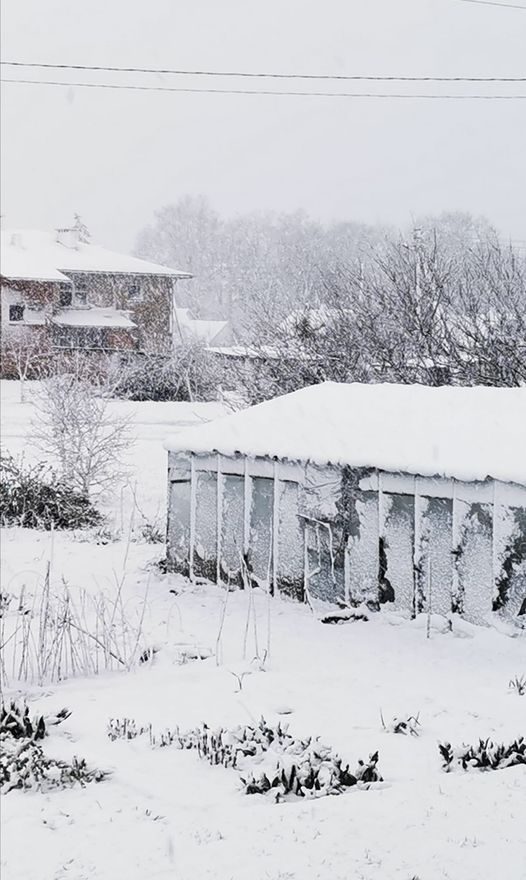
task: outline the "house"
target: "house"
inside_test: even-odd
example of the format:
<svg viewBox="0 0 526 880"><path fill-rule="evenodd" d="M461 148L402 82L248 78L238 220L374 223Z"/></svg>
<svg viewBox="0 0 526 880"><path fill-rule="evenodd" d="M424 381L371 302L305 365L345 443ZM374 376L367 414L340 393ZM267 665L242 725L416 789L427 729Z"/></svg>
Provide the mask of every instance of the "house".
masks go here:
<svg viewBox="0 0 526 880"><path fill-rule="evenodd" d="M193 578L203 576L219 583L241 583L241 560L244 555L254 580L277 594L355 604L366 602L376 607L385 603L412 616L427 609L448 616L453 610L472 622L485 623L494 611L518 621L526 609L526 388L444 387L323 383L288 394L201 426L186 429L167 441L169 486L167 556L169 567Z"/></svg>
<svg viewBox="0 0 526 880"><path fill-rule="evenodd" d="M221 320L214 320L196 319L189 308L176 308L174 310L174 343L196 341L204 344L207 348L211 346L221 346L230 344L232 340L232 335L229 322Z"/></svg>
<svg viewBox="0 0 526 880"><path fill-rule="evenodd" d="M78 350L95 352L132 351L166 352L171 350L173 327L174 289L177 280L191 277L188 273L108 250L86 240L78 226L49 232L26 230L3 230L1 236L0 267L1 289L0 306L3 337L39 338L50 350Z"/></svg>

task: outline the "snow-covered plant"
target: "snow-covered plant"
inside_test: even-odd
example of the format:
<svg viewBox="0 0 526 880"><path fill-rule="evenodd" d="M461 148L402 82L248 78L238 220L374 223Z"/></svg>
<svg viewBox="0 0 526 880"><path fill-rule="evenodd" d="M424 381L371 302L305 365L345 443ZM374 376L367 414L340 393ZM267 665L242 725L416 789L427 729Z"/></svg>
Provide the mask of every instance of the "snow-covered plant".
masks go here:
<svg viewBox="0 0 526 880"><path fill-rule="evenodd" d="M108 735L111 740L128 739L148 735L150 744L155 747L174 746L180 749L196 750L199 756L213 765L220 765L238 770L245 794L270 792L277 802L287 796L306 797L319 797L329 794L337 794L354 785L367 788L373 783L382 781L377 765L379 753L372 754L367 762L360 760L353 772L330 747L322 744L318 738L309 737L303 740L294 737L289 733L288 724L280 721L275 725L270 725L262 718L257 726L243 725L230 729L220 728L214 729L205 724L184 733L176 727L154 734L151 724L141 727L132 719L109 719Z"/></svg>
<svg viewBox="0 0 526 880"><path fill-rule="evenodd" d="M509 685L510 690L514 691L517 695L521 696L526 694L526 675L516 676L510 680Z"/></svg>
<svg viewBox="0 0 526 880"><path fill-rule="evenodd" d="M344 611L342 611L328 614L320 618L320 622L324 624L334 624L336 625L348 622L355 622L360 621L367 622L371 619L366 613L348 610Z"/></svg>
<svg viewBox="0 0 526 880"><path fill-rule="evenodd" d="M208 401L217 399L224 372L219 363L208 351L202 342L195 340L182 340L178 338L173 353L165 354L147 352L135 357L124 366L120 365L118 380L115 384L114 395L136 401Z"/></svg>
<svg viewBox="0 0 526 880"><path fill-rule="evenodd" d="M489 739L484 740L480 739L476 746L465 746L454 748L448 743L438 744L443 763L443 769L448 772L458 766L465 770L475 769L484 770L496 770L520 764L526 764L526 741L524 737L520 737L508 745L494 743Z"/></svg>
<svg viewBox="0 0 526 880"><path fill-rule="evenodd" d="M137 663L145 648L143 637L143 625L146 603L146 597L133 614L129 604L125 608L119 583L113 595L103 592L92 594L81 588L70 586L63 578L58 585L51 580L49 563L46 573L33 596L24 590L16 608L9 608L0 618L0 675L4 682L29 682L41 685L78 675L91 675L118 669L129 669Z"/></svg>
<svg viewBox="0 0 526 880"><path fill-rule="evenodd" d="M160 523L156 522L145 521L139 528L138 531L139 538L146 543L155 544L163 544L165 541L165 533Z"/></svg>
<svg viewBox="0 0 526 880"><path fill-rule="evenodd" d="M0 343L1 347L2 373L2 378L15 378L19 380L20 400L21 404L26 401L26 384L27 380L39 378L49 370L51 355L51 349L45 332L43 328L27 325L23 326L3 325Z"/></svg>
<svg viewBox="0 0 526 880"><path fill-rule="evenodd" d="M334 754L331 748L315 743L297 755L283 754L278 755L273 768L254 773L246 777L241 776L246 794L271 794L278 803L288 796L315 798L343 793L345 789L356 785L363 788L368 788L370 784L383 781L377 768L378 752L371 755L368 762L359 761L356 769L351 773L348 764L343 766L341 758Z"/></svg>
<svg viewBox="0 0 526 880"><path fill-rule="evenodd" d="M15 789L46 791L56 788L65 788L77 783L83 787L86 783L103 780L108 775L105 771L89 768L84 759L73 758L70 763L46 756L41 746L32 739L26 739L20 742L12 737L0 737L2 747L0 755L0 793L4 795Z"/></svg>
<svg viewBox="0 0 526 880"><path fill-rule="evenodd" d="M4 734L8 734L16 739L29 739L36 740L44 738L46 731L45 721L42 715L32 718L29 716L29 707L25 704L17 703L13 701L8 705L2 704L0 710L0 736Z"/></svg>
<svg viewBox="0 0 526 880"><path fill-rule="evenodd" d="M60 724L69 717L71 713L67 708L63 708L56 713L50 716L39 715L31 717L29 713L29 706L23 701L12 701L8 704L2 703L0 709L0 735L7 734L16 739L29 739L36 740L43 739L47 734L46 726Z"/></svg>
<svg viewBox="0 0 526 880"><path fill-rule="evenodd" d="M385 731L390 733L417 736L419 736L419 729L420 725L419 716L420 712L415 715L407 715L395 716L386 724L384 720L382 712L380 712L382 726Z"/></svg>
<svg viewBox="0 0 526 880"><path fill-rule="evenodd" d="M65 788L77 782L83 786L89 782L102 780L108 774L102 771L89 768L84 760L74 757L71 763L46 756L39 742L47 735L46 725L59 724L69 716L70 712L65 708L50 716L37 715L31 719L27 704L13 701L8 705L2 704L0 711L0 793L3 795L15 789L47 791L54 788Z"/></svg>
<svg viewBox="0 0 526 880"><path fill-rule="evenodd" d="M50 468L42 464L27 467L19 463L8 454L2 453L0 457L0 520L3 525L16 525L27 528L55 529L74 529L95 526L101 522L102 516L86 497L71 488Z"/></svg>
<svg viewBox="0 0 526 880"><path fill-rule="evenodd" d="M68 486L87 498L95 494L100 495L125 474L122 459L130 444L129 419L117 416L110 411L111 401L85 375L65 374L51 377L43 382L39 394L35 396L35 417L32 424L32 442L41 451L57 463L62 481Z"/></svg>

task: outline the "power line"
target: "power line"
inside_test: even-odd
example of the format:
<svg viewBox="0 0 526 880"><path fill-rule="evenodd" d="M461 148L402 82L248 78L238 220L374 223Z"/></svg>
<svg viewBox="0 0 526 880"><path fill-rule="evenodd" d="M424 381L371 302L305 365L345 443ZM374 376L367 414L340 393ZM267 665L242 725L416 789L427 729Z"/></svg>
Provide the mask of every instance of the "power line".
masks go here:
<svg viewBox="0 0 526 880"><path fill-rule="evenodd" d="M359 93L337 92L281 91L276 90L179 87L149 86L102 83L73 82L44 80L12 79L1 79L1 83L56 86L71 88L81 88L151 92L201 93L206 94L274 96L301 97L348 98L450 100L521 100L526 99L526 94L509 95L501 94L463 94L383 93L365 92Z"/></svg>
<svg viewBox="0 0 526 880"><path fill-rule="evenodd" d="M489 83L496 82L503 83L526 82L526 77L439 76L359 75L315 74L294 74L269 72L190 70L163 68L129 67L73 64L43 63L14 61L0 61L2 65L13 67L61 70L77 70L99 72L154 74L161 75L216 77L255 78L264 78L302 80L390 82L477 82Z"/></svg>
<svg viewBox="0 0 526 880"><path fill-rule="evenodd" d="M492 0L460 0L460 2L466 2L473 3L479 5L485 5L515 9L526 10L526 5L520 5L507 3L495 2Z"/></svg>

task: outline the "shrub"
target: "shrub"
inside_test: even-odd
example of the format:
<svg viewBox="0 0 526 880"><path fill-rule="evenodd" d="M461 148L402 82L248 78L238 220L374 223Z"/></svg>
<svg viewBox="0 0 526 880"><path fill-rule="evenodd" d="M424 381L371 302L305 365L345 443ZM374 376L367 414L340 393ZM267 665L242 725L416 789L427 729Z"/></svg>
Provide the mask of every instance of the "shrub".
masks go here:
<svg viewBox="0 0 526 880"><path fill-rule="evenodd" d="M0 735L4 734L8 734L16 739L31 739L36 740L44 738L46 731L45 721L42 715L36 718L31 719L29 715L29 707L26 705L19 705L15 702L11 702L8 708L3 703L0 710Z"/></svg>
<svg viewBox="0 0 526 880"><path fill-rule="evenodd" d="M207 401L217 399L223 376L223 372L217 361L207 351L203 344L196 342L187 342L179 345L171 356L146 353L129 361L121 371L120 378L115 387L115 394L135 401Z"/></svg>
<svg viewBox="0 0 526 880"><path fill-rule="evenodd" d="M102 781L108 774L101 770L89 768L84 759L73 758L71 763L46 756L41 746L30 739L24 739L20 745L13 737L1 738L2 750L0 757L0 793L4 795L15 789L28 790L34 789L44 792L54 788L66 788L77 782L84 788L85 783Z"/></svg>
<svg viewBox="0 0 526 880"><path fill-rule="evenodd" d="M238 770L245 793L270 793L278 801L286 797L319 797L330 794L337 794L354 785L365 788L383 780L377 768L378 753L371 754L368 762L359 761L353 773L333 751L331 747L325 746L316 738L296 739L288 731L288 724L279 722L272 727L262 718L258 726L242 726L229 730L222 728L214 730L206 725L183 733L177 727L158 734L153 733L152 725L138 726L133 719L109 719L108 732L109 739L131 739L148 734L150 745L162 747L172 745L180 749L192 749L197 751L199 756L213 765L220 765Z"/></svg>
<svg viewBox="0 0 526 880"><path fill-rule="evenodd" d="M42 383L38 393L34 395L34 417L32 421L31 441L38 450L57 463L61 480L68 486L86 497L103 494L114 487L116 482L124 477L127 469L123 466L123 455L127 452L132 440L129 430L130 417L116 415L108 396L108 392L83 374L70 373L51 377Z"/></svg>
<svg viewBox="0 0 526 880"><path fill-rule="evenodd" d="M10 454L0 453L0 521L3 526L10 525L48 530L52 528L63 529L83 528L96 525L102 521L102 516L86 497L65 485L51 469L42 464L30 467L17 463Z"/></svg>
<svg viewBox="0 0 526 880"><path fill-rule="evenodd" d="M0 708L0 735L8 734L16 739L31 739L35 740L42 739L47 735L47 725L56 725L61 723L69 717L71 713L67 708L60 709L55 715L46 717L42 715L30 718L28 704L11 701L9 705L2 704Z"/></svg>
<svg viewBox="0 0 526 880"><path fill-rule="evenodd" d="M342 793L347 788L357 785L364 788L375 782L383 781L377 769L378 753L371 755L368 762L359 761L354 773L349 772L349 765L343 766L341 759L333 753L331 748L316 744L312 745L293 757L286 754L279 755L274 767L242 779L247 794L272 794L278 802L291 795L298 797L320 797Z"/></svg>
<svg viewBox="0 0 526 880"><path fill-rule="evenodd" d="M465 770L475 769L484 770L496 770L520 764L526 764L526 742L523 736L506 746L502 744L495 744L489 739L484 740L480 739L476 746L463 746L455 749L448 743L439 744L439 749L443 762L443 768L448 772L456 766L461 766Z"/></svg>
<svg viewBox="0 0 526 880"><path fill-rule="evenodd" d="M104 779L108 773L95 769L90 769L84 759L73 758L71 763L46 756L38 740L42 740L46 735L46 723L43 715L30 719L28 706L12 702L9 707L2 705L0 712L0 793L4 795L15 789L47 791L51 789L68 787L78 782L82 787L87 783ZM69 716L68 710L63 709L50 719L50 723L59 723Z"/></svg>

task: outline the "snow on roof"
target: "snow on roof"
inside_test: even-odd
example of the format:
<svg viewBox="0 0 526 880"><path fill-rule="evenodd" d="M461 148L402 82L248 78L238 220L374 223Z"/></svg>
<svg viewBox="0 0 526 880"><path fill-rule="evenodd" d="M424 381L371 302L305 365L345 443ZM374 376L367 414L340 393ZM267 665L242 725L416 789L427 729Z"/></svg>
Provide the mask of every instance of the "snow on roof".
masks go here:
<svg viewBox="0 0 526 880"><path fill-rule="evenodd" d="M0 267L1 274L6 278L19 279L68 282L68 272L91 272L117 274L150 275L164 276L176 278L190 278L190 274L131 256L114 252L94 244L79 241L75 247L63 244L57 240L57 233L34 230L3 230L1 234Z"/></svg>
<svg viewBox="0 0 526 880"><path fill-rule="evenodd" d="M437 475L469 481L493 477L500 480L526 484L526 388L452 387L429 387L418 385L376 384L342 384L329 382L302 389L195 428L185 430L168 439L165 447L171 451L201 453L218 452L227 456L237 453L325 464L329 463L359 467L374 467L386 471L432 476Z"/></svg>
<svg viewBox="0 0 526 880"><path fill-rule="evenodd" d="M87 327L95 327L100 328L107 327L112 328L133 329L137 325L123 313L111 308L80 308L78 309L64 309L52 317L52 323L62 326Z"/></svg>
<svg viewBox="0 0 526 880"><path fill-rule="evenodd" d="M193 317L189 308L175 308L177 324L182 336L188 339L196 339L204 342L208 344L212 343L228 326L228 322L221 320L210 320L196 319Z"/></svg>
<svg viewBox="0 0 526 880"><path fill-rule="evenodd" d="M220 345L208 346L207 351L226 357L247 359L252 360L259 360L278 359L283 356L274 348L263 345L258 348L254 348L246 345L239 345L234 344L229 346L225 345Z"/></svg>

